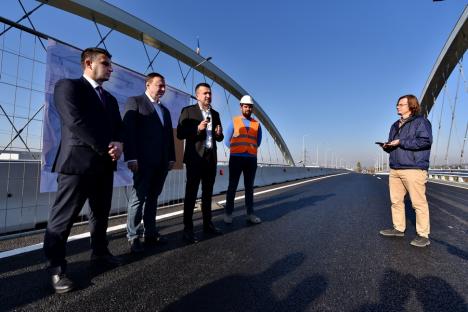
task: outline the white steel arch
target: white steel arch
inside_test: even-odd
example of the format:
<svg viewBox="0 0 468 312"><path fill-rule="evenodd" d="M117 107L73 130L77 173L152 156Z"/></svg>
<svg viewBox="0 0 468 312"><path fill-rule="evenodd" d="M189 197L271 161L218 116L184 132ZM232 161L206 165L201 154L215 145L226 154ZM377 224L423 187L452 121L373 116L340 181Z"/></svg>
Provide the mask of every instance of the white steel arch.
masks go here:
<svg viewBox="0 0 468 312"><path fill-rule="evenodd" d="M108 27L158 49L190 66L204 75L212 79L234 96L239 99L248 92L229 76L216 66L179 41L144 21L116 7L101 0L36 0L60 9ZM274 139L285 159L290 165L294 165L294 161L288 148L281 135L271 120L256 100L255 102L255 113L259 120Z"/></svg>
<svg viewBox="0 0 468 312"><path fill-rule="evenodd" d="M422 113L427 116L433 106L435 101L451 73L466 51L468 46L468 5L467 5L444 46L434 66L422 92L421 103Z"/></svg>

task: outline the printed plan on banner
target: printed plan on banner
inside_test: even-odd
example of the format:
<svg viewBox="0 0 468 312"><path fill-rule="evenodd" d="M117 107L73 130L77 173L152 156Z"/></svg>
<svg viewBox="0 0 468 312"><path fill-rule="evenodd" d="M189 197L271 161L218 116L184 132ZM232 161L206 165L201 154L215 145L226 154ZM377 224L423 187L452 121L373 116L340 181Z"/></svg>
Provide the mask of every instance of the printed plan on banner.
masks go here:
<svg viewBox="0 0 468 312"><path fill-rule="evenodd" d="M81 51L74 48L59 43L53 40L49 40L47 54L46 80L44 120L43 125L43 145L40 188L40 192L55 192L57 189L57 175L51 172L52 167L58 148L60 141L60 118L54 104L53 97L54 86L58 80L65 78L79 78L82 74L82 70L80 64L80 59ZM109 81L105 82L103 87L117 98L121 115L124 111L124 106L128 97L142 94L145 90L144 76L115 64L113 64L113 72ZM169 86L167 86L165 94L160 101L170 110L173 127L176 127L179 117L182 108L190 104L190 96L186 93ZM114 187L129 185L133 184L131 172L127 168L122 156L118 164L118 169L114 177ZM177 159L181 158L180 153L184 153L181 147L181 142L176 141L176 147Z"/></svg>

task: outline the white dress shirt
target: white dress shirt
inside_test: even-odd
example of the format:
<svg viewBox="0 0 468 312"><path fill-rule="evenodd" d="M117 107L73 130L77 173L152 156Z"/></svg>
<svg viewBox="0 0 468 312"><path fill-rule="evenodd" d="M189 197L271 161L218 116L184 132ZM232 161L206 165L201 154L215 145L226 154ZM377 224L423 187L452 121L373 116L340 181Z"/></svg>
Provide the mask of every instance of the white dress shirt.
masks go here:
<svg viewBox="0 0 468 312"><path fill-rule="evenodd" d="M212 122L213 122L211 114L210 109L204 110L199 104L199 107L203 116L203 117L205 121L207 117L210 117L210 121L207 125L206 132L207 134L206 139L204 143L204 146L209 149L211 149L213 145L212 140Z"/></svg>
<svg viewBox="0 0 468 312"><path fill-rule="evenodd" d="M145 93L146 95L150 101L152 103L155 110L163 126L164 126L164 121L163 112L161 106L160 107L161 102L158 102L154 99L146 92Z"/></svg>
<svg viewBox="0 0 468 312"><path fill-rule="evenodd" d="M96 88L100 86L103 87L100 85L94 80L89 77L85 74L83 74L83 76L92 86L94 90L98 96L98 98L102 100L100 101L103 101L103 99L101 99L101 96L99 92Z"/></svg>

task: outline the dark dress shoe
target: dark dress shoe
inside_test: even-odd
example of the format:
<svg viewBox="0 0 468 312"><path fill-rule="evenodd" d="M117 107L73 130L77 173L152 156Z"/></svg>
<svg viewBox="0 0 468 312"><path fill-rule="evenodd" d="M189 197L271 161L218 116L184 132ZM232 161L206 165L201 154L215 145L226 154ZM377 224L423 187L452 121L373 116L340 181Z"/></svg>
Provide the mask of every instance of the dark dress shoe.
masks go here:
<svg viewBox="0 0 468 312"><path fill-rule="evenodd" d="M144 244L145 242L145 245L150 247L153 246L163 245L167 244L168 240L164 237L159 235L155 237L145 237Z"/></svg>
<svg viewBox="0 0 468 312"><path fill-rule="evenodd" d="M199 241L198 239L193 232L194 231L188 231L184 230L183 232L183 236L182 237L184 241L191 244L198 243Z"/></svg>
<svg viewBox="0 0 468 312"><path fill-rule="evenodd" d="M203 230L205 234L217 235L221 235L222 233L222 231L214 226L215 225L211 224L207 226L204 226Z"/></svg>
<svg viewBox="0 0 468 312"><path fill-rule="evenodd" d="M136 253L141 253L144 251L144 247L143 247L139 238L137 238L129 241L130 249L131 253L138 254Z"/></svg>
<svg viewBox="0 0 468 312"><path fill-rule="evenodd" d="M51 282L52 286L57 294L60 294L72 291L75 287L74 283L63 273L59 274L55 274L51 276Z"/></svg>
<svg viewBox="0 0 468 312"><path fill-rule="evenodd" d="M124 262L122 258L113 255L109 252L108 252L104 254L94 254L94 252L91 256L91 264L101 266L120 266L124 264Z"/></svg>

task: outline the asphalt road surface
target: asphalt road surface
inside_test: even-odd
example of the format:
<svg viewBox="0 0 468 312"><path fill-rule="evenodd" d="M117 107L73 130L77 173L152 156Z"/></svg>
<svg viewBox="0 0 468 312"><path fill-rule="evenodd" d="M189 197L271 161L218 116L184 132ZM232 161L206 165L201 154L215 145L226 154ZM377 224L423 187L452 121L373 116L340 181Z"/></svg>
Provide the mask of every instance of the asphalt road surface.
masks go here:
<svg viewBox="0 0 468 312"><path fill-rule="evenodd" d="M468 311L468 190L431 183L427 184L431 218L431 245L426 248L413 247L409 244L415 235L415 216L409 201L407 205L407 230L404 238L388 238L378 235L379 230L391 226L391 220L387 178L357 174L347 174L315 181L258 195L255 199L256 212L264 223L254 226L247 225L244 218L243 200L237 201L234 222L230 227L223 224L221 211L215 213L214 222L225 231L223 236L205 237L199 244L187 245L181 241L181 216L158 223L161 233L169 239L168 245L147 250L140 256L130 255L124 231L110 234L110 250L126 259L126 264L120 267L101 270L89 266L89 241L85 239L72 242L68 246L69 274L79 286L79 290L63 295L55 295L49 286L43 255L40 250L0 260L0 310L55 311L451 311ZM201 229L200 214L195 214L198 220L197 231Z"/></svg>

